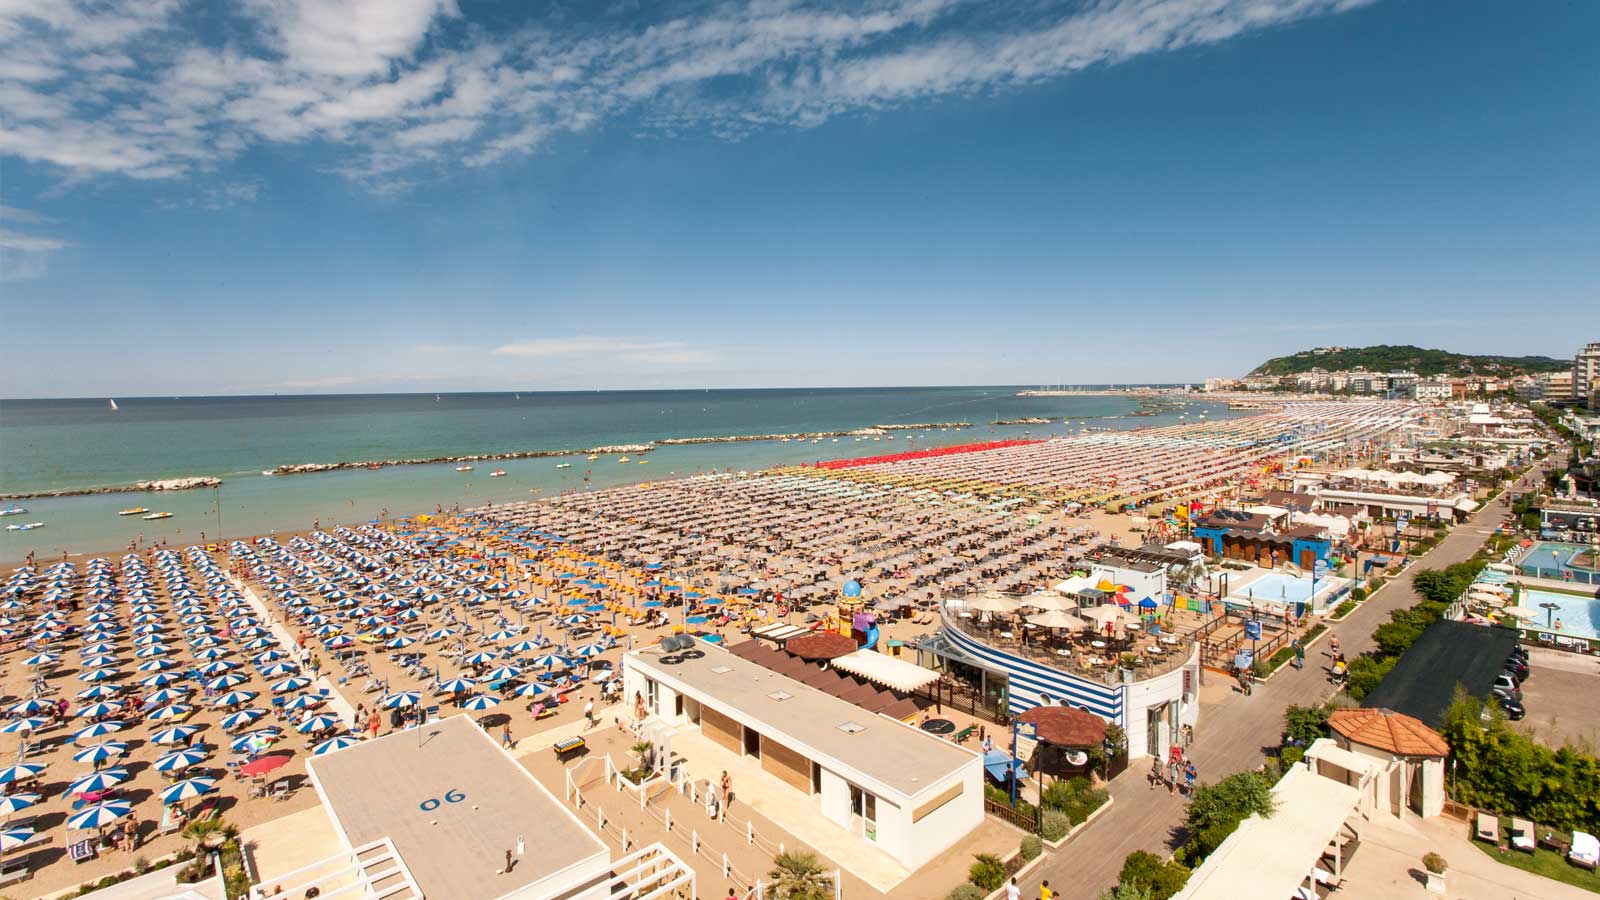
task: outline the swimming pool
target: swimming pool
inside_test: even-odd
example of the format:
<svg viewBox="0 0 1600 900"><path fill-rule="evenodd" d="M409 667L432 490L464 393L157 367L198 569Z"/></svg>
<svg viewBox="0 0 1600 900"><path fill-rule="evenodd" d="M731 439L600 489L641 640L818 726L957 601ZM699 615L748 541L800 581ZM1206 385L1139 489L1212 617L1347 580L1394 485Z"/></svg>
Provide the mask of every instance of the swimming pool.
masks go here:
<svg viewBox="0 0 1600 900"><path fill-rule="evenodd" d="M1313 610L1320 612L1335 587L1344 583L1343 579L1327 578L1317 579L1315 602L1313 602L1313 581L1309 578L1299 578L1278 572L1269 572L1254 580L1232 588L1228 596L1229 600L1238 603L1261 604L1275 606L1312 603Z"/></svg>
<svg viewBox="0 0 1600 900"><path fill-rule="evenodd" d="M1560 633L1585 638L1600 638L1600 601L1580 596L1523 588L1518 605L1540 612L1539 616L1527 621L1527 626L1540 629L1553 628ZM1544 603L1555 604L1554 610L1545 610ZM1559 628L1554 627L1555 620L1561 623Z"/></svg>
<svg viewBox="0 0 1600 900"><path fill-rule="evenodd" d="M1517 564L1522 574L1585 584L1600 584L1600 570L1593 561L1593 548L1582 545L1542 540L1532 547Z"/></svg>

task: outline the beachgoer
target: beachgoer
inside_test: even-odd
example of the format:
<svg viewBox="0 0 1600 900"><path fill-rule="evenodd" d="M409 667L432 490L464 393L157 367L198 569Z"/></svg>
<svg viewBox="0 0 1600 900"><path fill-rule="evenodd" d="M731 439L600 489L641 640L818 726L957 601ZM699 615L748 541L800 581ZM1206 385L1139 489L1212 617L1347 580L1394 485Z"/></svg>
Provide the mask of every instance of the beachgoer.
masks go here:
<svg viewBox="0 0 1600 900"><path fill-rule="evenodd" d="M721 819L725 817L726 809L731 803L731 796L732 780L730 774L725 770L722 771L720 782L720 787L722 810L718 818Z"/></svg>
<svg viewBox="0 0 1600 900"><path fill-rule="evenodd" d="M1048 880L1044 880L1041 885L1040 892L1040 900L1053 900L1055 895L1051 888L1050 888Z"/></svg>
<svg viewBox="0 0 1600 900"><path fill-rule="evenodd" d="M1020 889L1016 877L1013 876L1006 887L1006 900L1020 900Z"/></svg>
<svg viewBox="0 0 1600 900"><path fill-rule="evenodd" d="M582 712L586 722L586 730L591 729L596 726L596 719L594 713L594 704L592 698L586 701Z"/></svg>

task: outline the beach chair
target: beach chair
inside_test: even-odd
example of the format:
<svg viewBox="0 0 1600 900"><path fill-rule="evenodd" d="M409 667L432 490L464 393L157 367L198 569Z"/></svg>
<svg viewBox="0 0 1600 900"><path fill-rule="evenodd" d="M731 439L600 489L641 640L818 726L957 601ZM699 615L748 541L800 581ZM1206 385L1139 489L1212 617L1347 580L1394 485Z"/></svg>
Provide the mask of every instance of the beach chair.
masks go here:
<svg viewBox="0 0 1600 900"><path fill-rule="evenodd" d="M68 848L68 856L76 865L94 859L98 852L94 842L90 840L82 840L72 844Z"/></svg>
<svg viewBox="0 0 1600 900"><path fill-rule="evenodd" d="M1474 834L1475 839L1481 840L1493 844L1498 843L1499 837L1499 823L1497 817L1480 811L1476 818L1476 826Z"/></svg>
<svg viewBox="0 0 1600 900"><path fill-rule="evenodd" d="M271 796L274 801L283 801L289 799L292 793L292 786L288 778L283 778L274 784L271 791Z"/></svg>

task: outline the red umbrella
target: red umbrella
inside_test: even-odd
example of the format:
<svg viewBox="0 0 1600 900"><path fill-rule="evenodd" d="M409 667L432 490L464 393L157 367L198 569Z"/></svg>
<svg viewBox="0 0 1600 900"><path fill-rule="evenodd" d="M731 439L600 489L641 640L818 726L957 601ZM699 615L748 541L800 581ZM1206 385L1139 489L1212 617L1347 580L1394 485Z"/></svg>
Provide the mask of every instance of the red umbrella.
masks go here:
<svg viewBox="0 0 1600 900"><path fill-rule="evenodd" d="M248 776L262 775L272 771L286 764L290 759L290 754L273 754L260 757L242 766L240 770L241 774Z"/></svg>

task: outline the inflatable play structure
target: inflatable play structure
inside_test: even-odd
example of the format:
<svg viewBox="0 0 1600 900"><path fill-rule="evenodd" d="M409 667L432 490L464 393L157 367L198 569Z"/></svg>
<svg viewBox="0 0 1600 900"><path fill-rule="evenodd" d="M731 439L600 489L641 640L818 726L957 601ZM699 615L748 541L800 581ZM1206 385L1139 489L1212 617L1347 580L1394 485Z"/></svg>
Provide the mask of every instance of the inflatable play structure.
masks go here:
<svg viewBox="0 0 1600 900"><path fill-rule="evenodd" d="M875 615L866 611L866 603L862 588L858 581L851 579L842 586L837 603L837 613L840 626L839 633L845 633L844 623L849 622L849 634L856 642L859 647L866 649L876 649L880 637Z"/></svg>

